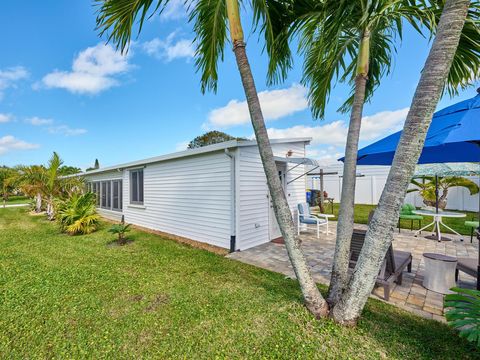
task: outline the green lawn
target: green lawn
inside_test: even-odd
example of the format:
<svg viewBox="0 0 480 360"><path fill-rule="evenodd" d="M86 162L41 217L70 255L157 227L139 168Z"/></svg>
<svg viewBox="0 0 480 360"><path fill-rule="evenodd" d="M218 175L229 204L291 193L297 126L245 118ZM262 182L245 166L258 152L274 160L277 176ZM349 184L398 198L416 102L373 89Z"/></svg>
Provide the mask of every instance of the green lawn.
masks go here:
<svg viewBox="0 0 480 360"><path fill-rule="evenodd" d="M466 220L478 219L478 213L462 211L459 212L468 214L465 218L443 218L443 222L461 234L470 235L472 229L463 225ZM355 222L361 224L367 224L369 212L374 209L375 209L376 205L356 204L355 207ZM401 220L401 228L410 229L411 223L409 220ZM432 217L425 217L421 225L424 226L431 222L432 222ZM334 213L336 217L338 216L339 204L335 202L334 207ZM331 209L330 204L326 204L325 212L329 214L331 213ZM413 225L413 229L418 229L418 223L416 220ZM450 231L442 227L442 232L451 233ZM314 207L314 211L318 209L318 207Z"/></svg>
<svg viewBox="0 0 480 360"><path fill-rule="evenodd" d="M134 230L129 233L134 242L124 247L107 246L112 239L105 227L92 235L72 237L59 234L57 227L40 216L28 216L25 209L4 209L0 216L0 354L7 358L182 358L199 359L203 358L366 359L459 359L480 358L475 349L442 323L426 320L379 301L370 300L357 329L342 328L327 320L317 321L303 308L297 283L278 274L263 270L147 233Z"/></svg>
<svg viewBox="0 0 480 360"><path fill-rule="evenodd" d="M23 204L28 203L31 201L28 197L24 196L10 196L7 201L6 204ZM1 203L3 206L3 201Z"/></svg>

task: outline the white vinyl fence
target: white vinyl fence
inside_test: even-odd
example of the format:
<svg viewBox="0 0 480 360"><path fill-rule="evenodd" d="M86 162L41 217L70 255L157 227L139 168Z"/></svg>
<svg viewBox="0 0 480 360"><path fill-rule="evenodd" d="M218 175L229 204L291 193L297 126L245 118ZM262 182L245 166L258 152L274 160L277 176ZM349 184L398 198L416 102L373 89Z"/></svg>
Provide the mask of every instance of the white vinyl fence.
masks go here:
<svg viewBox="0 0 480 360"><path fill-rule="evenodd" d="M389 166L358 166L357 171L357 176L355 203L360 204L377 204L385 185L389 170ZM447 209L465 211L479 211L479 200L478 195L471 196L468 190L460 187L449 188L447 205ZM323 168L324 172L338 172L338 175L324 175L324 190L328 193L329 197L333 197L335 202L339 202L341 192L343 164L339 164ZM424 205L421 197L417 192L407 194L405 203L410 203L419 207ZM307 189L320 189L320 180L318 175L307 176ZM480 183L478 177L470 177L470 179L478 184ZM319 173L318 169L313 172Z"/></svg>

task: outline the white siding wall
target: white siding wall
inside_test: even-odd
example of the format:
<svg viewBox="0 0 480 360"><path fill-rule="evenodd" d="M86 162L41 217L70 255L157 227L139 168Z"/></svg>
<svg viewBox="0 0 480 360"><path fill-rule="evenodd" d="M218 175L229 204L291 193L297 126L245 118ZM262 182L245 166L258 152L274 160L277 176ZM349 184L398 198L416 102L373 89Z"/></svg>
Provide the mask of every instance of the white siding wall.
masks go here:
<svg viewBox="0 0 480 360"><path fill-rule="evenodd" d="M258 150L256 146L240 147L237 169L239 176L237 176L237 243L236 245L237 249L242 250L270 241L269 234L269 206L268 189L265 175ZM295 216L296 207L299 202L305 202L305 176L286 186L286 193L289 204ZM273 144L272 148L275 156L285 157L289 150L293 151L292 157L305 157L305 145L302 141L297 143ZM287 172L287 182L304 173L304 166L299 166L296 168ZM290 163L287 168L294 167Z"/></svg>
<svg viewBox="0 0 480 360"><path fill-rule="evenodd" d="M126 222L222 247L229 248L231 231L231 201L230 158L223 152L212 153L161 162L156 164L149 164L144 169L144 207L129 205L129 170L125 170L124 183L124 213Z"/></svg>

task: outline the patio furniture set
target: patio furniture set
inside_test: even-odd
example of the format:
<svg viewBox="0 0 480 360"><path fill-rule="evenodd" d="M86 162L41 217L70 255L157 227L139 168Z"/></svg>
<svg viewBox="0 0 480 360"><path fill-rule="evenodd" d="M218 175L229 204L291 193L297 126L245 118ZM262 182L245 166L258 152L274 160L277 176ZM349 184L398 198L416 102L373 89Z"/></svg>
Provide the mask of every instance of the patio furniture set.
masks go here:
<svg viewBox="0 0 480 360"><path fill-rule="evenodd" d="M477 278L477 289L478 287L478 265L475 260L466 258L459 258L433 253L423 253L425 264L425 273L423 285L426 289L443 294L449 293L451 288L455 286L460 271ZM384 300L389 301L391 287L393 283L402 284L403 270L412 271L412 254L409 252L394 250L392 244L390 244L375 284L384 288ZM328 220L333 216L329 214L320 214L312 215L308 203L298 204L297 229L299 235L302 228L314 225L319 239L320 227L325 227L325 233L328 233ZM423 230L432 225L438 230L438 238L434 236L434 240L442 241L439 227L441 223L441 217L434 212L417 210L411 205L402 206L401 216L405 219L419 221L420 226L424 216L434 216L433 222L417 231L416 235ZM366 238L366 230L354 229L350 247L350 257L349 268L353 271ZM464 214L445 212L449 215L460 217ZM374 212L370 211L368 222L370 222ZM478 227L478 222L472 221L472 225ZM452 228L446 227L459 235Z"/></svg>

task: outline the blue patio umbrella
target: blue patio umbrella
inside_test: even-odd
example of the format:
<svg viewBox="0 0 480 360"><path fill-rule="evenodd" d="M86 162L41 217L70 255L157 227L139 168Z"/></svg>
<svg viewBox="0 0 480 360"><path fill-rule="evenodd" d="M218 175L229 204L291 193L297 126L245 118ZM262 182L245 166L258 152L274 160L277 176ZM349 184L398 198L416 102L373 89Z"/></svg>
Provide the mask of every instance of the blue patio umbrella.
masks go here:
<svg viewBox="0 0 480 360"><path fill-rule="evenodd" d="M418 164L453 162L480 162L480 89L478 89L479 94L472 98L450 106L435 113L433 117L431 125L427 133L426 140ZM391 165L402 132L399 131L359 150L357 160L357 165ZM344 158L339 159L343 162Z"/></svg>

